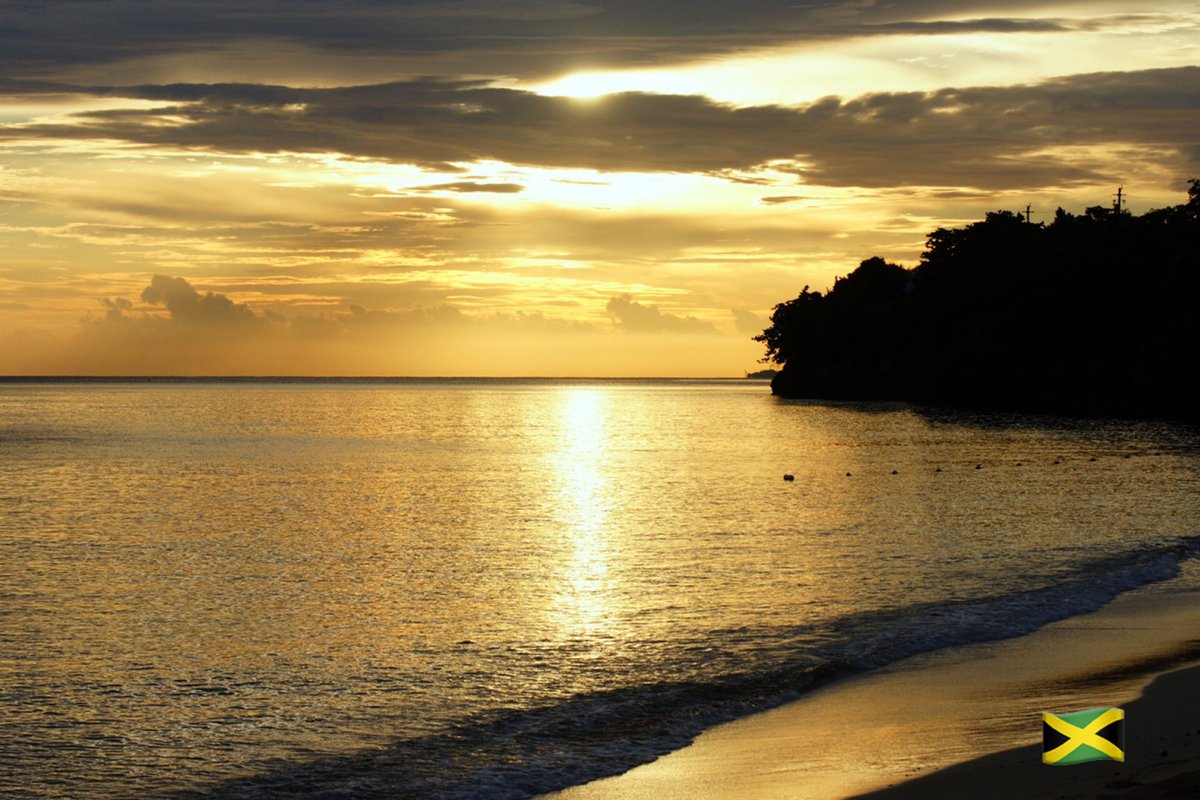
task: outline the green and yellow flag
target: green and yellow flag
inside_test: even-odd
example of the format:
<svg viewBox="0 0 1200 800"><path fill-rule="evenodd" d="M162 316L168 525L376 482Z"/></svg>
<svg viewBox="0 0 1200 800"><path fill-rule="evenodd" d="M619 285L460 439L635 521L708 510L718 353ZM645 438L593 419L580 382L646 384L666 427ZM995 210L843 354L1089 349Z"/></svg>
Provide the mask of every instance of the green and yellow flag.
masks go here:
<svg viewBox="0 0 1200 800"><path fill-rule="evenodd" d="M1072 713L1059 715L1043 712L1043 763L1054 765L1068 765L1100 760L1124 761L1124 711L1118 708L1099 708Z"/></svg>

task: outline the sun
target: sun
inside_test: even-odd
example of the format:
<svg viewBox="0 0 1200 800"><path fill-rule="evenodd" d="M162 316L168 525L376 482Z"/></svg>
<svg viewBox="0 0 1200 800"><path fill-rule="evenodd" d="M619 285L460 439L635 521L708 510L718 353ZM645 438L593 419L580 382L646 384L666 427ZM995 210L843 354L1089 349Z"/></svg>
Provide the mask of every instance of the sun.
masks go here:
<svg viewBox="0 0 1200 800"><path fill-rule="evenodd" d="M575 73L538 86L539 93L546 95L568 97L579 99L593 99L627 90L624 82L620 80L617 73Z"/></svg>
<svg viewBox="0 0 1200 800"><path fill-rule="evenodd" d="M695 78L679 70L628 70L624 71L601 71L572 73L556 79L530 87L533 91L546 96L568 97L581 100L596 99L609 95L630 92L661 94L703 94L703 88Z"/></svg>

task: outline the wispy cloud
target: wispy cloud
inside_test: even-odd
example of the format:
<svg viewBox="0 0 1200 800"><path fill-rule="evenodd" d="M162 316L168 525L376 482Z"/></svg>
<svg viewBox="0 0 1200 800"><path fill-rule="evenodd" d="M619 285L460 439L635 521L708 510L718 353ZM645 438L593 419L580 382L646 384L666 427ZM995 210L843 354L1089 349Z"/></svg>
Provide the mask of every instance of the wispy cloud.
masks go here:
<svg viewBox="0 0 1200 800"><path fill-rule="evenodd" d="M509 183L490 183L470 181L451 182L414 187L408 191L422 192L482 193L503 194L512 194L524 191L525 187L521 184Z"/></svg>

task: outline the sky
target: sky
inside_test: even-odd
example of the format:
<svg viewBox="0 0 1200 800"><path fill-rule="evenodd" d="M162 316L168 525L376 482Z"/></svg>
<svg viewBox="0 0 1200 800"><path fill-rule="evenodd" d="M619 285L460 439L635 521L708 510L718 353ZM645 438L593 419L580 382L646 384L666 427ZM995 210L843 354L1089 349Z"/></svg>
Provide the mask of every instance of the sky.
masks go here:
<svg viewBox="0 0 1200 800"><path fill-rule="evenodd" d="M766 325L772 308L808 287L821 291L872 255L913 266L933 228L965 224L992 210L1031 208L1034 222L1104 204L1123 185L1134 213L1184 202L1187 179L1200 176L1200 6L1192 2L869 0L578 0L257 0L0 2L0 374L201 375L738 376L757 367L764 349L750 338Z"/></svg>

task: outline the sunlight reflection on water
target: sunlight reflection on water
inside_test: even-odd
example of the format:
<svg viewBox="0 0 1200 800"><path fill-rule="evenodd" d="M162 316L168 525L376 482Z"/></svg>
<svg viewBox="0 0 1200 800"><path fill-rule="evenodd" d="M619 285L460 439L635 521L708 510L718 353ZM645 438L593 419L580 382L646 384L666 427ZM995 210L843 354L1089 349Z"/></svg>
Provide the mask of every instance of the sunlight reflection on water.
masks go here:
<svg viewBox="0 0 1200 800"><path fill-rule="evenodd" d="M561 447L552 454L550 462L561 484L558 501L563 515L562 535L566 537L569 555L561 565L562 575L554 604L559 616L564 638L599 636L610 622L609 607L614 601L608 578L609 545L606 534L607 500L610 491L602 470L607 458L607 437L604 395L595 389L571 389L563 392L561 400L560 433Z"/></svg>

